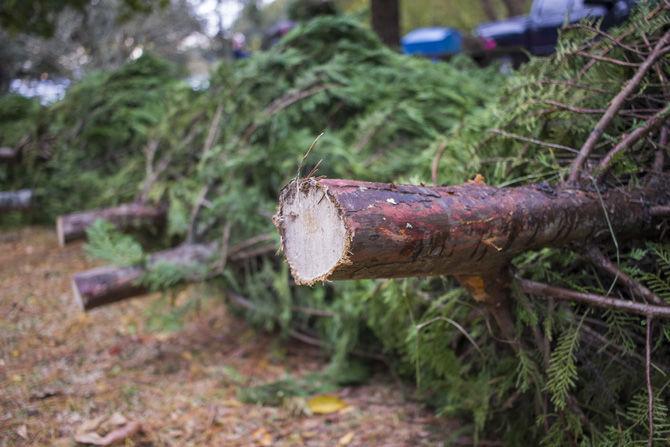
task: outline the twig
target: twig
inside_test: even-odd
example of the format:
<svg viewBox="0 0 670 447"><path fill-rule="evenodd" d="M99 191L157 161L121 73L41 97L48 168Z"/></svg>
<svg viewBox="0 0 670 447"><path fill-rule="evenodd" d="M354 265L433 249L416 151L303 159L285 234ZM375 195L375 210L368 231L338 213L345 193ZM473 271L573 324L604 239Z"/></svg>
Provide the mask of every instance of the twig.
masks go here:
<svg viewBox="0 0 670 447"><path fill-rule="evenodd" d="M612 276L619 282L630 289L634 294L642 298L647 302L650 302L654 304L662 305L663 301L655 294L650 290L621 270L613 263L595 246L591 246L586 251L586 255L596 267Z"/></svg>
<svg viewBox="0 0 670 447"><path fill-rule="evenodd" d="M670 318L670 306L655 305L618 299L595 294L578 292L573 290L557 287L525 279L518 279L521 289L526 293L545 298L550 297L566 301L571 301L583 303L606 309L613 309L646 316L651 317Z"/></svg>
<svg viewBox="0 0 670 447"><path fill-rule="evenodd" d="M663 47L670 41L670 31L667 31L657 43L653 50L646 59L639 67L635 74L612 100L606 112L600 119L580 150L573 162L568 180L571 183L576 183L583 165L607 127L614 118L623 105L624 101L637 87L648 71L662 54Z"/></svg>
<svg viewBox="0 0 670 447"><path fill-rule="evenodd" d="M558 144L546 142L539 140L515 134L499 129L490 129L489 132L510 138L515 139L526 142L532 143L538 145L571 152L578 153L576 149L566 146Z"/></svg>
<svg viewBox="0 0 670 447"><path fill-rule="evenodd" d="M446 140L443 140L439 145L437 149L436 153L432 161L431 168L431 178L434 186L438 186L439 166L440 161L443 154L446 148Z"/></svg>
<svg viewBox="0 0 670 447"><path fill-rule="evenodd" d="M196 199L192 208L191 215L189 221L188 229L186 239L186 243L192 243L194 239L195 235L195 229L197 217L201 208L205 201L210 188L211 183L202 187Z"/></svg>
<svg viewBox="0 0 670 447"><path fill-rule="evenodd" d="M334 83L320 83L296 92L291 92L273 101L265 110L261 112L259 119L248 125L242 133L241 141L248 141L251 137L258 127L259 123L262 119L266 119L287 108L295 103L314 95L322 91L327 90L337 85Z"/></svg>
<svg viewBox="0 0 670 447"><path fill-rule="evenodd" d="M206 157L209 152L218 138L220 133L220 123L222 116L223 109L223 105L219 104L216 109L207 134L200 159L200 163L201 165L206 161Z"/></svg>
<svg viewBox="0 0 670 447"><path fill-rule="evenodd" d="M668 141L668 136L669 132L667 126L663 126L660 132L659 143L659 147L656 152L654 162L652 168L654 172L662 172L665 161L665 154L666 148Z"/></svg>
<svg viewBox="0 0 670 447"><path fill-rule="evenodd" d="M623 61L618 59L608 57L594 54L583 51L577 51L576 53L577 55L593 59L598 61L610 63L616 65L627 67L636 67L640 66L640 63L636 63Z"/></svg>
<svg viewBox="0 0 670 447"><path fill-rule="evenodd" d="M643 126L639 127L632 132L628 134L613 148L602 158L596 169L596 178L600 183L609 170L613 161L617 154L633 146L636 142L645 137L651 132L665 123L670 115L670 106L660 111L647 121Z"/></svg>
<svg viewBox="0 0 670 447"><path fill-rule="evenodd" d="M651 345L652 327L653 321L651 317L647 317L647 321L645 347L645 372L648 397L648 415L649 423L648 446L653 447L654 425L653 419L654 413L654 401L653 388L651 380Z"/></svg>

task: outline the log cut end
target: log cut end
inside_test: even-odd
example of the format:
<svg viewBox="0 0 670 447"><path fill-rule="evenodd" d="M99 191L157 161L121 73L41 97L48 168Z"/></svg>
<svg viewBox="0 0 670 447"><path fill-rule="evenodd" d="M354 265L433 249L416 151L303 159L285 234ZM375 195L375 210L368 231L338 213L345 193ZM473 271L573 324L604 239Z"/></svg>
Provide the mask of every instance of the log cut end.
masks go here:
<svg viewBox="0 0 670 447"><path fill-rule="evenodd" d="M325 186L312 179L289 183L283 190L280 199L279 209L274 221L282 237L282 247L296 283L302 285L309 285L326 280L334 269L339 265L347 262L347 252L351 237L345 226L340 210L336 205Z"/></svg>
<svg viewBox="0 0 670 447"><path fill-rule="evenodd" d="M71 279L71 286L74 299L75 303L79 309L83 310L87 310L87 306L86 306L79 289L79 287L76 280L76 276Z"/></svg>
<svg viewBox="0 0 670 447"><path fill-rule="evenodd" d="M60 247L64 247L66 244L66 238L64 232L63 220L63 216L59 216L56 221L56 229L58 241Z"/></svg>

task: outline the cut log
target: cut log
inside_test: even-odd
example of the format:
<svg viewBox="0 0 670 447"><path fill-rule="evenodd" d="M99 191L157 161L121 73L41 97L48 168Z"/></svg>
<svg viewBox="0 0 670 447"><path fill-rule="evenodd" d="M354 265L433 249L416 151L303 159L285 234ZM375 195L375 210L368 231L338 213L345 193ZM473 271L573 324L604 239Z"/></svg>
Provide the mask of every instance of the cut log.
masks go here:
<svg viewBox="0 0 670 447"><path fill-rule="evenodd" d="M29 209L31 207L33 195L33 191L29 189L24 189L22 190L4 192L0 192L0 212Z"/></svg>
<svg viewBox="0 0 670 447"><path fill-rule="evenodd" d="M602 201L597 191L551 187L546 184L518 187L498 188L475 182L449 187L430 187L329 179L305 179L287 185L281 192L278 211L274 221L281 235L283 251L296 283L307 285L327 280L446 275L476 275L500 270L516 255L524 251L601 238L611 238L608 219L617 238L647 233L652 227L651 207L670 204L670 181L665 177L657 179L653 186L638 189L601 191Z"/></svg>
<svg viewBox="0 0 670 447"><path fill-rule="evenodd" d="M18 151L12 148L8 147L0 147L0 163L12 163L16 161L18 157Z"/></svg>
<svg viewBox="0 0 670 447"><path fill-rule="evenodd" d="M198 279L195 270L198 266L208 263L217 253L217 244L212 243L208 244L195 244L183 245L176 248L163 251L151 255L145 266L116 267L106 266L93 269L75 274L72 280L72 288L76 300L85 311L90 309L146 293L147 289L140 281L147 270L159 263L169 263L182 269L185 273L183 280L189 281Z"/></svg>
<svg viewBox="0 0 670 447"><path fill-rule="evenodd" d="M61 246L73 241L85 238L86 234L86 229L99 219L105 220L111 223L121 230L153 227L161 225L164 221L165 217L165 209L161 207L137 203L131 203L109 208L80 212L59 216L56 222L58 241Z"/></svg>

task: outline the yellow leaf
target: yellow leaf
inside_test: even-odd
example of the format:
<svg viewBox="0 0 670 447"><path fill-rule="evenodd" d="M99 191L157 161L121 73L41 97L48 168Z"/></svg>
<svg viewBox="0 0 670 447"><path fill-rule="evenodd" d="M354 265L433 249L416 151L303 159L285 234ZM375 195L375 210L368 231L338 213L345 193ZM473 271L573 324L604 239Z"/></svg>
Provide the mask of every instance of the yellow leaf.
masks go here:
<svg viewBox="0 0 670 447"><path fill-rule="evenodd" d="M273 440L272 436L268 433L267 433L261 438L260 442L261 446L266 447L272 446L273 444Z"/></svg>
<svg viewBox="0 0 670 447"><path fill-rule="evenodd" d="M336 412L348 406L348 404L335 395L318 395L308 399L307 405L313 414L328 414Z"/></svg>
<svg viewBox="0 0 670 447"><path fill-rule="evenodd" d="M345 446L349 445L352 441L354 436L354 432L348 432L348 433L341 437L338 442L338 446Z"/></svg>

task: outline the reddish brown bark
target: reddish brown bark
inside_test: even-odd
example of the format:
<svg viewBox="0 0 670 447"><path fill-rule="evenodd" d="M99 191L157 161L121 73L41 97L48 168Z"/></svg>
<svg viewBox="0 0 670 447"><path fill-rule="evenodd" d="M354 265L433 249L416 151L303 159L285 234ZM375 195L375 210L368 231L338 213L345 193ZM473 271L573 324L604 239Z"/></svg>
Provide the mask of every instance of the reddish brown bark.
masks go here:
<svg viewBox="0 0 670 447"><path fill-rule="evenodd" d="M129 298L146 293L147 289L141 283L141 278L149 269L144 266L119 267L105 266L78 273L73 276L72 282L73 292L76 299L85 311L90 309ZM155 253L148 260L147 264L149 268L159 263L168 263L182 268L186 272L193 271L194 267L207 263L217 254L217 244L211 243L209 244L195 244L183 245L176 248ZM184 280L193 280L198 278L186 276Z"/></svg>
<svg viewBox="0 0 670 447"><path fill-rule="evenodd" d="M23 190L4 192L0 192L0 212L29 209L31 207L33 195L33 191L28 189L23 189Z"/></svg>
<svg viewBox="0 0 670 447"><path fill-rule="evenodd" d="M156 227L162 224L165 218L165 209L160 207L138 203L129 203L110 208L86 211L69 214L58 217L56 222L59 244L62 246L72 241L85 238L86 234L86 229L93 224L96 220L101 219L108 221L121 230L136 228Z"/></svg>
<svg viewBox="0 0 670 447"><path fill-rule="evenodd" d="M296 265L303 262L286 256L296 282L304 285L326 280L445 275L480 275L498 271L516 255L524 251L565 245L571 242L611 238L604 208L617 238L642 234L650 230L652 223L651 206L670 204L670 180L661 177L653 186L635 189L601 191L602 203L596 191L552 187L544 184L510 188L498 188L476 183L447 187L429 187L328 179L308 179L289 184L282 192L275 222L282 236L282 245L285 254L291 252L289 245L296 242L285 237L290 226L300 221L296 212L286 213L291 204L313 193L333 204L346 231L343 254L328 271L317 277L307 279ZM317 214L307 219L315 228L294 228L298 240L317 235L324 219ZM316 260L321 254L313 253Z"/></svg>

